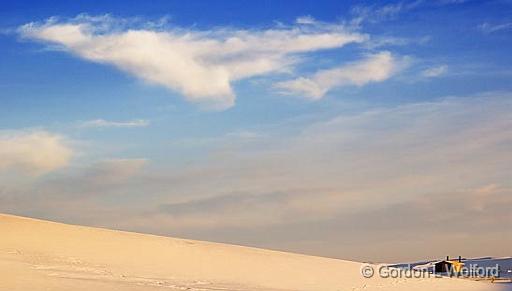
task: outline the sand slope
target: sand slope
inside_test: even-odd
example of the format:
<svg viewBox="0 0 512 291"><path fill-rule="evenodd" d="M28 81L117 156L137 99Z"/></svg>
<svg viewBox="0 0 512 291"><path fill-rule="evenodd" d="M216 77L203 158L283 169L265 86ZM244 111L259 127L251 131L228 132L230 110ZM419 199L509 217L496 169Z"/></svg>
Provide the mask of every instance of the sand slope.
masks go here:
<svg viewBox="0 0 512 291"><path fill-rule="evenodd" d="M102 229L69 225L0 214L0 290L92 290L96 291L111 290L299 290L452 290L498 290L497 285L452 279L364 279L360 274L360 263L228 245L147 235Z"/></svg>

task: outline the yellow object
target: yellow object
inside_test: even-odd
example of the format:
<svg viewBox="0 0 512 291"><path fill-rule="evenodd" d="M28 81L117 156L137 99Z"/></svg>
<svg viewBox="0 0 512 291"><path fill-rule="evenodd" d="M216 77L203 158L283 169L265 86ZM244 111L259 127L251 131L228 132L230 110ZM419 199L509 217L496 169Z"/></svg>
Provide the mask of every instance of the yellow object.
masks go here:
<svg viewBox="0 0 512 291"><path fill-rule="evenodd" d="M465 263L461 262L455 260L451 260L453 261L449 261L452 265L453 266L453 270L456 272L460 272L461 271L463 266L465 265L463 264Z"/></svg>

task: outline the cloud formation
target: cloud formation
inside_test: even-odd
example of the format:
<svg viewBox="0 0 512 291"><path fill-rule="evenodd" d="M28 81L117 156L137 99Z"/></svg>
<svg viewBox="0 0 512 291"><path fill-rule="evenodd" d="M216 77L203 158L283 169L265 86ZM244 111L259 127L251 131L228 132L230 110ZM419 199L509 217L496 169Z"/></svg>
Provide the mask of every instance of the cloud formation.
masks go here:
<svg viewBox="0 0 512 291"><path fill-rule="evenodd" d="M162 208L172 221L178 221L173 227L207 227L287 224L291 221L312 221L331 218L357 210L363 212L388 207L434 193L464 192L468 188L497 183L506 188L510 187L507 178L512 160L505 147L512 144L511 120L507 117L512 104L506 97L484 97L449 98L436 102L405 105L394 108L374 110L352 116L340 116L306 127L301 134L275 146L258 150L231 149L204 164L201 170L188 169L183 175L201 176L203 190L188 189L194 192L202 192L209 188L207 197L182 203L166 205ZM229 182L230 188L223 190L213 186ZM473 207L477 208L483 202L472 198ZM265 139L260 142L268 146L269 140ZM250 209L242 205L251 205ZM461 181L460 176L467 178Z"/></svg>
<svg viewBox="0 0 512 291"><path fill-rule="evenodd" d="M205 103L220 109L232 106L236 100L231 82L260 75L285 71L302 59L296 55L326 49L339 48L347 44L365 41L368 37L362 34L348 31L343 26L326 24L310 24L255 30L248 30L221 28L205 31L178 28L172 29L157 29L146 26L137 28L119 27L120 20L106 16L102 17L81 16L68 21L60 22L50 19L44 23L30 23L20 27L19 32L23 37L51 44L59 45L63 50L87 60L110 65L150 83L161 85L171 90L181 93L189 101Z"/></svg>
<svg viewBox="0 0 512 291"><path fill-rule="evenodd" d="M36 175L44 174L63 167L67 166L73 154L73 150L66 144L64 137L59 135L44 131L14 131L5 133L0 132L0 172L13 170L27 174Z"/></svg>
<svg viewBox="0 0 512 291"><path fill-rule="evenodd" d="M425 255L430 255L447 247L443 238L458 239L471 237L475 225L490 234L511 217L505 206L510 202L512 126L510 115L512 104L511 93L495 93L486 95L445 98L434 101L368 109L363 112L337 115L300 125L291 135L276 129L265 130L265 135L230 135L216 141L207 159L176 167L162 165L145 168L146 160L115 160L99 162L81 169L75 173L68 171L29 187L5 184L0 190L0 212L15 209L22 214L80 223L162 234L294 250L316 254L352 258L356 255L385 259L419 255L417 249L411 249L419 238L424 239ZM475 238L477 243L488 245L500 256L508 252L509 241L496 241L492 235ZM403 232L409 233L406 244L397 239ZM469 252L478 248L467 243L463 247ZM382 246L383 240L391 243ZM472 217L469 221L461 217Z"/></svg>
<svg viewBox="0 0 512 291"><path fill-rule="evenodd" d="M421 72L422 76L429 78L432 78L441 76L445 74L448 70L448 66L446 65L439 65L441 66L437 66L429 68L426 69Z"/></svg>
<svg viewBox="0 0 512 291"><path fill-rule="evenodd" d="M44 196L64 197L81 197L101 195L109 191L115 192L116 188L123 189L123 183L129 183L129 180L142 172L148 161L146 159L138 158L136 159L110 159L97 161L89 165L76 168L56 176L50 180L37 185L41 192L46 192Z"/></svg>
<svg viewBox="0 0 512 291"><path fill-rule="evenodd" d="M381 6L377 5L359 5L355 6L351 9L351 13L353 17L351 21L351 25L355 26L359 26L365 23L373 23L373 24L384 21L394 19L400 14L405 12L416 8L422 5L424 1L422 0L417 0L415 1L406 2L402 1L393 3L389 3Z"/></svg>
<svg viewBox="0 0 512 291"><path fill-rule="evenodd" d="M104 160L96 163L84 172L82 177L87 177L88 180L101 181L102 184L108 181L122 181L134 176L140 172L147 163L147 159L139 158L137 159L116 159Z"/></svg>
<svg viewBox="0 0 512 291"><path fill-rule="evenodd" d="M350 64L331 69L321 70L309 77L300 77L294 80L280 82L276 84L276 88L281 89L283 93L292 94L299 94L314 100L322 98L328 91L337 87L348 86L362 86L371 82L378 82L386 80L402 69L406 63L404 59L397 58L387 51L379 52L368 56L364 59Z"/></svg>
<svg viewBox="0 0 512 291"><path fill-rule="evenodd" d="M486 22L482 24L477 27L483 32L488 34L500 31L507 30L512 30L512 22L497 24L494 25Z"/></svg>
<svg viewBox="0 0 512 291"><path fill-rule="evenodd" d="M138 119L127 121L110 121L102 119L95 119L93 120L86 121L80 124L81 127L92 128L105 128L112 127L123 128L142 127L146 127L150 125L150 121L142 119Z"/></svg>

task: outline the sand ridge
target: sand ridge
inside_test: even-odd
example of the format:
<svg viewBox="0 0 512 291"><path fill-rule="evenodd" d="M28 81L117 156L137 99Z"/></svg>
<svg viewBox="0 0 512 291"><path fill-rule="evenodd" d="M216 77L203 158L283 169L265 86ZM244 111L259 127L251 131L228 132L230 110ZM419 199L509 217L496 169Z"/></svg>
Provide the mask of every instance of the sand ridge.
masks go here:
<svg viewBox="0 0 512 291"><path fill-rule="evenodd" d="M321 291L356 290L498 290L498 285L457 279L364 279L360 273L361 263L223 244L173 238L57 223L9 215L0 214L0 271L1 277L0 290L12 291L23 290L188 290L194 291L223 290L242 291L317 290Z"/></svg>

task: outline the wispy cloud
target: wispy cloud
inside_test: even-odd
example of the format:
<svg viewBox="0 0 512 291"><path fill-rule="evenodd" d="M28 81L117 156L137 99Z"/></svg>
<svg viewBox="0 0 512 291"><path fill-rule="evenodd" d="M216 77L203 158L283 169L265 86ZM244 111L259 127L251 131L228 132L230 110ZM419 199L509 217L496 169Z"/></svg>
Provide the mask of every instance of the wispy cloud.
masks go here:
<svg viewBox="0 0 512 291"><path fill-rule="evenodd" d="M423 45L427 43L431 40L431 36L426 36L415 38L409 38L389 36L376 36L372 37L371 41L365 42L364 46L369 49L374 49L384 47L398 46L419 45Z"/></svg>
<svg viewBox="0 0 512 291"><path fill-rule="evenodd" d="M123 181L138 174L148 162L148 160L143 158L139 158L133 159L112 159L100 161L96 163L90 168L82 174L82 177L87 177L90 181L91 179L101 184L108 182L117 181Z"/></svg>
<svg viewBox="0 0 512 291"><path fill-rule="evenodd" d="M512 129L510 114L512 104L511 93L494 93L485 95L444 98L434 101L369 109L361 113L341 114L303 125L289 135L264 131L271 136L251 137L255 134L233 134L216 143L206 159L181 167L144 168L147 162L143 159L105 161L96 163L74 173L67 171L38 184L24 186L4 184L1 196L0 210L16 209L27 214L36 213L70 221L157 233L262 245L262 240L274 247L280 243L286 248L333 256L373 253L381 256L389 246L380 245L382 235L389 241L401 231L407 231L413 241L428 231L429 242L457 235L470 236L477 224L487 231L510 218L509 204L510 188ZM342 242L349 237L352 243L341 247L307 249L294 248L287 238L294 237L295 244L309 239L312 234L327 246L338 239ZM508 241L498 241L482 235L479 242L505 250ZM277 235L264 237L254 234L271 231ZM387 258L404 254L401 248ZM440 250L434 246L424 245L432 252ZM477 220L456 219L469 216ZM417 250L409 250L408 255L417 254ZM335 236L340 228L343 235ZM453 214L454 222L446 214ZM300 236L307 231L308 237Z"/></svg>
<svg viewBox="0 0 512 291"><path fill-rule="evenodd" d="M314 24L318 22L313 18L314 17L309 16L301 16L296 19L296 23L301 24Z"/></svg>
<svg viewBox="0 0 512 291"><path fill-rule="evenodd" d="M260 75L285 71L301 60L296 54L343 47L346 44L366 41L367 35L349 31L340 25L317 23L313 25L307 25L311 19L302 18L302 24L289 27L280 27L258 30L247 30L227 28L218 28L206 31L181 28L168 29L145 27L131 27L121 20L106 16L100 17L82 16L66 21L58 21L53 18L43 23L30 23L20 27L19 32L23 37L61 46L66 51L87 60L100 63L111 64L121 70L148 82L160 85L183 94L189 101L205 103L220 109L232 106L235 101L235 94L232 87L232 82L238 80Z"/></svg>
<svg viewBox="0 0 512 291"><path fill-rule="evenodd" d="M53 194L47 194L56 197L74 197L88 195L101 195L108 191L113 191L122 188L122 183L127 183L129 179L140 174L149 161L143 158L133 158L131 159L111 159L101 160L88 165L75 168L40 184L37 186L44 192L47 190Z"/></svg>
<svg viewBox="0 0 512 291"><path fill-rule="evenodd" d="M309 77L301 77L294 80L280 82L275 85L276 88L281 89L283 93L299 94L312 99L320 99L330 90L338 87L351 85L356 86L361 86L371 82L378 82L386 80L402 69L406 64L406 60L394 56L389 52L386 51L370 55L364 59L353 63L336 68L323 70L317 72L313 75Z"/></svg>
<svg viewBox="0 0 512 291"><path fill-rule="evenodd" d="M473 238L476 224L483 232L474 239L480 244L492 245L496 255L506 255L510 235L502 240L495 240L493 232L503 232L500 222L510 219L509 203L512 185L509 181L512 157L507 151L512 142L511 122L508 113L512 105L509 94L498 94L449 98L430 102L370 110L360 114L342 115L308 126L298 135L276 141L268 140L261 141L265 146L251 150L244 148L219 153L195 168L180 171L181 179L192 181L200 177L202 185L189 189L174 182L176 196L168 192L168 201L141 215L130 215L130 221L119 221L127 228L148 229L148 225L159 225L152 230L163 234L162 227L184 236L295 250L328 256L391 259L427 256L447 250L434 242L445 239ZM470 246L449 246L450 250L475 253L475 249ZM312 236L319 244L314 246L307 245ZM400 237L400 233L408 233L407 239ZM214 186L229 183L224 189ZM423 246L419 254L417 244ZM264 233L274 234L265 238ZM390 242L383 246L382 241Z"/></svg>
<svg viewBox="0 0 512 291"><path fill-rule="evenodd" d="M45 131L38 130L36 131L14 131L4 132L0 131L0 173L3 171L9 171L20 172L25 174L36 175L44 174L66 166L68 165L73 154L73 150L66 144L66 140L63 136Z"/></svg>
<svg viewBox="0 0 512 291"><path fill-rule="evenodd" d="M512 157L506 154L506 144L512 144L512 132L508 129L511 124L507 113L512 104L505 96L450 98L436 102L407 105L386 109L375 110L352 116L341 116L309 126L299 135L268 149L223 153L207 163L202 170L188 172L202 177L203 187L211 189L206 183L216 184L225 179L233 181L227 191L210 190L207 198L194 200L181 204L163 206L164 212L174 221L180 221L174 226L217 227L223 224L234 226L288 223L290 219L308 221L331 218L356 209L363 211L382 207L410 200L432 192L448 192L489 183L500 183L509 188L505 173L510 169L509 161ZM457 180L458 175L472 178L471 182ZM252 204L253 214L241 205ZM484 176L481 171L482 167L487 169Z"/></svg>
<svg viewBox="0 0 512 291"><path fill-rule="evenodd" d="M417 0L415 1L401 1L393 3L386 4L381 6L377 5L359 5L355 6L351 9L351 13L353 17L351 21L351 25L355 26L359 26L365 23L376 23L384 21L393 19L397 17L402 13L406 12L415 8L423 4L424 0Z"/></svg>
<svg viewBox="0 0 512 291"><path fill-rule="evenodd" d="M421 72L421 74L423 77L432 78L441 76L445 74L448 70L448 66L446 65L438 65L440 66L431 67L426 69Z"/></svg>
<svg viewBox="0 0 512 291"><path fill-rule="evenodd" d="M430 7L435 7L447 5L463 4L472 0L435 0L430 1L420 0L412 0L410 1L397 1L381 5L377 4L367 5L356 5L350 10L352 17L349 23L355 27L359 27L365 24L375 24L396 19L402 14L421 8Z"/></svg>
<svg viewBox="0 0 512 291"><path fill-rule="evenodd" d="M139 119L127 121L110 121L102 119L93 119L95 120L91 120L80 123L80 127L93 128L107 128L112 127L123 128L146 127L150 125L150 121L148 120L143 119Z"/></svg>
<svg viewBox="0 0 512 291"><path fill-rule="evenodd" d="M458 4L462 4L464 3L472 1L470 0L438 0L438 3L442 5Z"/></svg>
<svg viewBox="0 0 512 291"><path fill-rule="evenodd" d="M482 24L477 27L483 32L488 34L500 31L507 30L512 30L512 22L503 23L499 24L491 24L486 22Z"/></svg>

